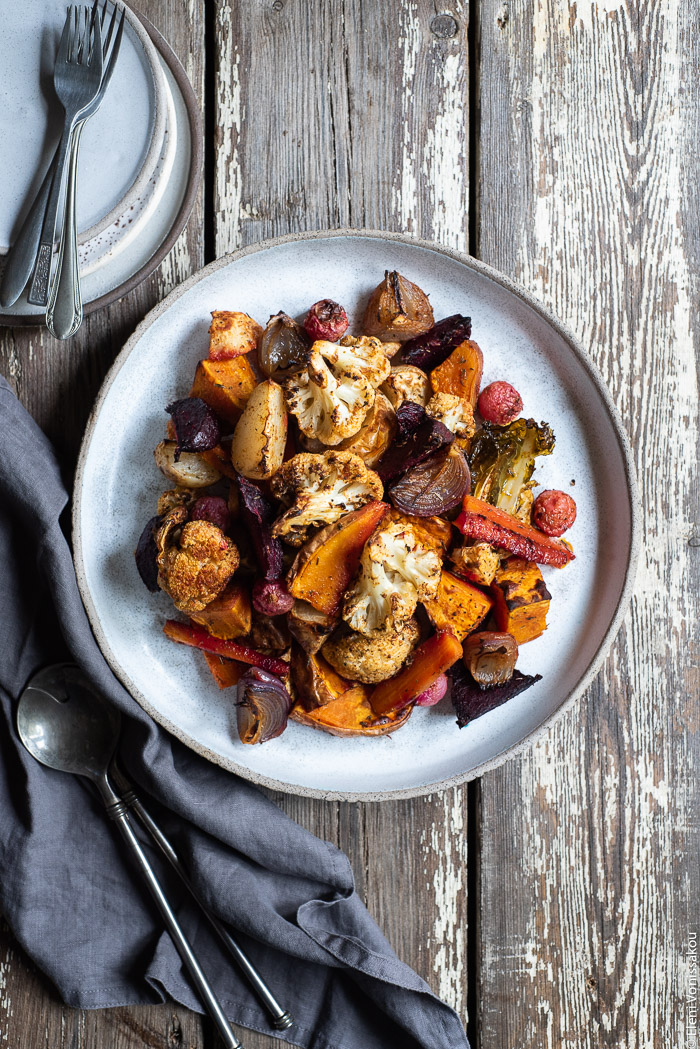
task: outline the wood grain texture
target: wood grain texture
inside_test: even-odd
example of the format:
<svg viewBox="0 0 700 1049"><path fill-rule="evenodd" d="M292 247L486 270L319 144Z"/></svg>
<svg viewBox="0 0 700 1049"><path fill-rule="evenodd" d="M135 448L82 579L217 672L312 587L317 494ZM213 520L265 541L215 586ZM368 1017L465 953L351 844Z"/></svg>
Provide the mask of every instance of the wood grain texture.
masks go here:
<svg viewBox="0 0 700 1049"><path fill-rule="evenodd" d="M433 3L374 4L355 0L313 0L309 3L239 5L220 1L216 18L217 63L216 160L214 212L216 255L265 239L293 231L353 226L410 232L465 249L468 242L468 108L467 7L461 3L449 5L454 35L441 39L430 28L437 11ZM361 896L398 953L465 1017L467 977L466 920L466 788L430 798L383 804L338 804L274 793L274 800L300 824L340 846L350 857ZM273 1049L274 1039L248 1033L246 1049ZM310 288L311 301L323 293Z"/></svg>
<svg viewBox="0 0 700 1049"><path fill-rule="evenodd" d="M644 510L645 540L635 598L614 650L589 694L538 746L482 779L480 911L480 1045L567 1049L609 1046L642 1049L684 1045L688 985L684 943L698 916L697 763L699 746L697 517L698 509L697 327L691 306L698 276L698 210L688 207L687 192L697 153L697 42L689 48L691 8L673 3L563 3L525 0L507 4L486 1L480 8L481 93L479 253L484 260L511 274L564 319L600 366L635 448Z"/></svg>
<svg viewBox="0 0 700 1049"><path fill-rule="evenodd" d="M69 484L86 421L99 387L116 354L143 316L173 287L204 263L203 206L201 192L188 224L161 266L132 293L100 312L87 318L76 336L67 343L59 343L43 328L0 328L0 371L12 384L21 400L55 444ZM206 1035L200 1017L172 1003L156 1007L123 1008L85 1012L64 1007L56 993L18 949L6 927L0 930L0 1044L15 1049L104 1049L202 1049ZM139 7L167 39L182 62L199 99L204 97L204 0L139 0Z"/></svg>

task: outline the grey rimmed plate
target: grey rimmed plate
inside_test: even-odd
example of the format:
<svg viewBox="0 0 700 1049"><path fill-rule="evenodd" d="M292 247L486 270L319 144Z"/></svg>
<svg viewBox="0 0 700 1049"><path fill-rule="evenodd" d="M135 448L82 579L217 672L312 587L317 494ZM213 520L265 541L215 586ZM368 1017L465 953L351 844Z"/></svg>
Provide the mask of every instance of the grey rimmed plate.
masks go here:
<svg viewBox="0 0 700 1049"><path fill-rule="evenodd" d="M496 272L466 255L403 236L349 230L287 237L245 249L209 265L178 288L147 316L119 355L102 388L84 437L75 488L73 517L76 566L80 589L99 645L117 676L145 710L167 729L205 757L253 781L285 791L331 799L376 800L429 793L477 776L512 755L546 728L591 682L616 634L630 595L639 543L639 520L633 472L625 434L600 376L574 338L527 293ZM565 570L543 569L552 597L547 633L521 648L519 668L543 675L540 684L459 731L449 702L415 711L407 725L390 737L343 740L292 722L280 738L255 748L238 742L231 691L218 691L200 654L165 639L161 625L174 611L166 595L150 595L138 577L132 552L166 482L155 467L152 451L164 434L166 404L188 392L197 360L207 355L210 314L213 309L243 309L261 322L280 309L297 316L323 296L344 303L353 323L360 320L368 294L388 268L397 269L429 293L437 319L457 312L473 317L473 336L484 351L484 384L505 377L522 392L526 415L549 421L558 439L553 455L539 462L536 476L541 486L569 490L577 500L578 518L569 534L577 557Z"/></svg>

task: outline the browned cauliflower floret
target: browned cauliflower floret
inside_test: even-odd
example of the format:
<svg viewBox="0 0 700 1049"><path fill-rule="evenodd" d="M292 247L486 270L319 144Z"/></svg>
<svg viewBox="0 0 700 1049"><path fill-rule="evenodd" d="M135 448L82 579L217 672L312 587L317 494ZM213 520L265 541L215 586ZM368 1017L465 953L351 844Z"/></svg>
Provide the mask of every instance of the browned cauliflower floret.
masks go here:
<svg viewBox="0 0 700 1049"><path fill-rule="evenodd" d="M284 463L272 480L272 492L290 508L273 524L272 534L283 539L292 546L301 546L306 541L309 530L337 521L347 512L358 508L369 501L382 498L383 486L377 474L367 468L361 458L349 452L329 450L322 454L300 453Z"/></svg>
<svg viewBox="0 0 700 1049"><path fill-rule="evenodd" d="M322 655L340 674L351 680L372 684L386 680L397 673L418 642L420 633L416 620L412 617L397 628L377 630L366 636L355 632L338 632L323 646Z"/></svg>
<svg viewBox="0 0 700 1049"><path fill-rule="evenodd" d="M375 346L343 346L327 341L320 340L313 343L309 352L307 367L287 379L284 383L288 409L297 419L300 429L306 436L316 438L326 445L335 445L358 432L375 399L375 389L389 374L390 366L379 345ZM373 343L378 340L362 340Z"/></svg>
<svg viewBox="0 0 700 1049"><path fill-rule="evenodd" d="M187 614L203 610L224 589L239 564L239 554L236 546L218 527L205 520L185 521L188 511L182 506L178 506L170 510L156 537L158 548L158 583L161 589L168 593L179 610Z"/></svg>
<svg viewBox="0 0 700 1049"><path fill-rule="evenodd" d="M390 366L387 362L401 347L401 343L384 343L374 336L345 336L340 342L341 346L348 346L353 348L355 354L363 359L368 366L372 366L374 378L371 380L375 388L387 378L390 372Z"/></svg>
<svg viewBox="0 0 700 1049"><path fill-rule="evenodd" d="M177 487L173 489L163 492L159 498L157 506L157 513L162 516L175 507L181 505L189 508L199 496L201 494L195 490L183 487Z"/></svg>
<svg viewBox="0 0 700 1049"><path fill-rule="evenodd" d="M441 422L459 438L471 438L476 431L472 406L467 400L446 392L440 392L433 394L425 407L428 415Z"/></svg>
<svg viewBox="0 0 700 1049"><path fill-rule="evenodd" d="M420 540L412 527L398 522L391 522L374 533L365 545L361 559L359 574L345 598L343 618L352 629L368 636L375 630L399 625L409 619L415 611L418 601L435 597L441 574L441 561L434 549Z"/></svg>
<svg viewBox="0 0 700 1049"><path fill-rule="evenodd" d="M465 545L457 548L450 554L450 558L460 571L474 581L486 586L490 586L500 565L500 557L497 551L489 544L483 541L479 541L469 545Z"/></svg>
<svg viewBox="0 0 700 1049"><path fill-rule="evenodd" d="M412 365L398 365L391 368L390 374L380 389L389 399L395 411L407 400L425 407L431 393L431 389L428 377L421 369Z"/></svg>

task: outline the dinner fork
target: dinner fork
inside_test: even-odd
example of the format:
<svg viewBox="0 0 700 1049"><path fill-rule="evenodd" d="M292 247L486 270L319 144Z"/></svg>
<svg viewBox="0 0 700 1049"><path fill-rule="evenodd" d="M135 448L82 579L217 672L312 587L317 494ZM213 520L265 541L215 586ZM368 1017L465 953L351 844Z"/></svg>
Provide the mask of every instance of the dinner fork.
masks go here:
<svg viewBox="0 0 700 1049"><path fill-rule="evenodd" d="M43 220L58 158L58 145L42 183L8 255L0 289L0 306L7 309L18 299L31 277L38 251ZM77 128L98 109L113 73L120 48L124 24L124 8L116 3L106 37L104 31L107 8L106 0L99 20L103 38L103 76L97 96L81 115ZM114 26L114 17L120 9L121 13L111 53L110 48ZM98 6L99 0L95 0L93 13Z"/></svg>
<svg viewBox="0 0 700 1049"><path fill-rule="evenodd" d="M71 138L66 195L56 271L50 292L46 316L47 327L55 337L62 340L71 337L82 324L82 306L77 243L76 198L76 181L80 141L85 122L99 107L120 48L125 14L122 7L111 56L109 50L117 21L118 7L114 6L111 19L105 35L105 24L107 13L107 0L103 2L100 14L100 0L95 0L90 21L99 20L103 41L103 63L107 60L99 91L88 107L82 111Z"/></svg>
<svg viewBox="0 0 700 1049"><path fill-rule="evenodd" d="M57 54L54 76L54 89L65 110L63 134L59 145L57 161L44 220L28 298L30 304L45 305L47 301L57 215L60 200L63 175L72 133L80 113L93 101L99 90L102 77L103 62L100 27L97 20L93 22L88 9L70 6Z"/></svg>

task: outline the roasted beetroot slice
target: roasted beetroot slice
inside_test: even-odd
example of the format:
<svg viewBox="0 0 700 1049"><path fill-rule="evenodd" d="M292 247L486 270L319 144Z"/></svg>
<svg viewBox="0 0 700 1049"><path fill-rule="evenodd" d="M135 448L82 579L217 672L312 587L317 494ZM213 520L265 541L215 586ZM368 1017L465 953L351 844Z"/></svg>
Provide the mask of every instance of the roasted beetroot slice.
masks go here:
<svg viewBox="0 0 700 1049"><path fill-rule="evenodd" d="M459 662L449 671L452 678L452 701L457 717L457 724L460 729L475 719L510 700L541 680L541 675L525 675L516 669L509 681L501 685L483 688L477 684L463 665Z"/></svg>
<svg viewBox="0 0 700 1049"><path fill-rule="evenodd" d="M175 461L179 461L180 452L198 452L210 450L218 445L221 439L221 429L217 417L210 407L200 398L191 397L175 401L167 406L166 411L171 415L176 432L177 444Z"/></svg>
<svg viewBox="0 0 700 1049"><path fill-rule="evenodd" d="M407 341L403 346L402 362L429 371L441 364L460 343L471 337L471 318L456 314L438 322L430 330Z"/></svg>
<svg viewBox="0 0 700 1049"><path fill-rule="evenodd" d="M397 441L402 441L415 431L422 422L427 418L427 414L425 410L421 405L411 401L406 401L396 410L396 418L398 426L397 437Z"/></svg>
<svg viewBox="0 0 700 1049"><path fill-rule="evenodd" d="M413 467L423 462L439 450L448 447L454 440L454 434L442 423L424 414L423 421L402 440L396 442L389 447L375 468L384 484L400 476Z"/></svg>
<svg viewBox="0 0 700 1049"><path fill-rule="evenodd" d="M275 518L275 510L257 486L238 474L236 479L240 498L240 508L241 516L252 541L256 556L265 580L276 580L283 574L283 549L281 541L271 535L271 525Z"/></svg>
<svg viewBox="0 0 700 1049"><path fill-rule="evenodd" d="M158 584L158 567L157 563L158 551L155 539L155 533L162 520L157 514L148 521L141 534L135 552L136 565L140 576L148 590L156 593L160 588Z"/></svg>

